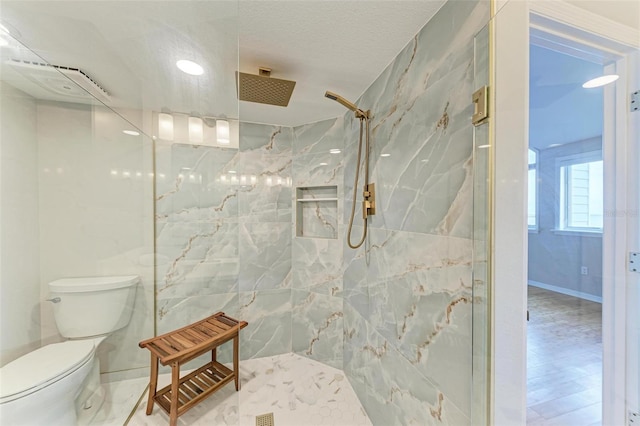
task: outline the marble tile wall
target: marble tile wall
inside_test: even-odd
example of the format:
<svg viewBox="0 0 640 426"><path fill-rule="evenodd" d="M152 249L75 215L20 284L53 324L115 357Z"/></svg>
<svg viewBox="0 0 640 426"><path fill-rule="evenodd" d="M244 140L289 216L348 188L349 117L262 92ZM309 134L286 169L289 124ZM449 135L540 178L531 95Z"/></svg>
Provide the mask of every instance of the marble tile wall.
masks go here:
<svg viewBox="0 0 640 426"><path fill-rule="evenodd" d="M343 369L374 424L470 424L471 411L473 198L473 139L471 94L474 88L474 37L489 20L489 1L448 1L433 19L423 28L357 102L363 108L372 109L371 181L376 183L378 212L371 218L367 245L357 250L347 249L344 241L353 195L358 125L350 112L339 118L291 128L241 123L239 151L208 147L159 146L157 161L167 172L167 180L157 194L158 251L167 260L158 274L158 322L171 329L219 309L238 314L251 324L243 332L242 359L291 352ZM338 201L334 212L310 208L305 216L325 225L333 217L337 238L312 238L296 235L295 187L336 186ZM194 191L178 176L182 168L210 170L210 184ZM362 222L356 219L353 229L354 241L363 233Z"/></svg>
<svg viewBox="0 0 640 426"><path fill-rule="evenodd" d="M344 249L344 273L343 277L344 369L374 424L470 424L471 408L472 313L473 185L473 139L471 94L474 90L474 37L489 20L489 2L449 1L425 26L363 95L357 103L362 108L371 109L374 115L372 122L371 179L376 184L378 212L371 218L367 246L356 250ZM358 125L350 113L345 118L345 165L356 164ZM352 192L355 167L344 167L345 222L353 200ZM360 222L353 232L359 236L363 229Z"/></svg>
<svg viewBox="0 0 640 426"><path fill-rule="evenodd" d="M239 149L182 144L160 141L156 143L156 173L157 317L158 333L166 332L220 311L240 317L250 323L242 332L241 355L243 359L291 352L291 171L292 129L248 123L241 123ZM228 355L228 350L222 350L222 358Z"/></svg>
<svg viewBox="0 0 640 426"><path fill-rule="evenodd" d="M240 316L250 323L242 332L241 355L243 359L269 356L291 352L292 343L291 306L291 288L292 274L291 269L292 175L292 155L293 135L292 128L248 123L240 123L240 158L237 172L240 177L239 195L240 259L239 285L240 297Z"/></svg>
<svg viewBox="0 0 640 426"><path fill-rule="evenodd" d="M297 236L295 223L291 226L292 244L292 314L293 352L317 360L338 368L342 368L343 299L342 252L344 230L342 216L344 195L342 190L343 174L344 118L338 118L300 126L294 128L293 159L293 184L294 188L336 187L338 203L328 202L316 208L309 208L309 203L296 203L298 208L305 208L306 213L298 216L297 220L304 220L305 224L319 224L315 230L312 225L310 235L328 235L322 233L323 224L330 224L336 229L331 234L336 238L324 238ZM318 190L324 194L332 191ZM330 150L341 150L335 154Z"/></svg>

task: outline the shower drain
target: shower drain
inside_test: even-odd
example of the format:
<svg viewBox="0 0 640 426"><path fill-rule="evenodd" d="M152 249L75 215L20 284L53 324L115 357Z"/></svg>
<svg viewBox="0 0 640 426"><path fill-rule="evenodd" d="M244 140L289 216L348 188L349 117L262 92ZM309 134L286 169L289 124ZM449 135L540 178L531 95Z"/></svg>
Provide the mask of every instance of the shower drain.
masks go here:
<svg viewBox="0 0 640 426"><path fill-rule="evenodd" d="M273 413L268 413L256 416L256 426L274 426L274 417Z"/></svg>

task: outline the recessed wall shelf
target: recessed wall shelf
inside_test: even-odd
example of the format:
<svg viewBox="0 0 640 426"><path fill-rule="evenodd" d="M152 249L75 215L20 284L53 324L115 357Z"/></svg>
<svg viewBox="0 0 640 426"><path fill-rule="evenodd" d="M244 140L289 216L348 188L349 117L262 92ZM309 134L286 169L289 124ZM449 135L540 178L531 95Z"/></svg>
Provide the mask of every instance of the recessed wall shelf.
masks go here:
<svg viewBox="0 0 640 426"><path fill-rule="evenodd" d="M337 198L307 198L303 199L299 199L296 201L301 202L312 202L331 201L337 201Z"/></svg>
<svg viewBox="0 0 640 426"><path fill-rule="evenodd" d="M338 207L337 186L317 186L315 187L300 187L296 188L296 236L300 237L337 239L338 231Z"/></svg>

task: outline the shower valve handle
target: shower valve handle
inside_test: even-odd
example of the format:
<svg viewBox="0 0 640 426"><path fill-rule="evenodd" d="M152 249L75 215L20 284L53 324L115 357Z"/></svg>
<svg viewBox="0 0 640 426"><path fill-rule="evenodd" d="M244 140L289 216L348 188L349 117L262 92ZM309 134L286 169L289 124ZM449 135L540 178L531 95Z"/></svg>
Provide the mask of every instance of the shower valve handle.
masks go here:
<svg viewBox="0 0 640 426"><path fill-rule="evenodd" d="M370 215L375 215L375 184L371 183L371 184L365 186L363 193L364 200L363 203L363 219L365 219Z"/></svg>

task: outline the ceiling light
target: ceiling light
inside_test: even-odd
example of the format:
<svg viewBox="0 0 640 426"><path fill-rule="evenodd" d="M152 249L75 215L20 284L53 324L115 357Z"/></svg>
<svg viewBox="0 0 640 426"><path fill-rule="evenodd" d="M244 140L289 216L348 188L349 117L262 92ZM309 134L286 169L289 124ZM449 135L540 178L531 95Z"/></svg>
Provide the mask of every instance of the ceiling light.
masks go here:
<svg viewBox="0 0 640 426"><path fill-rule="evenodd" d="M189 117L188 120L189 142L194 143L203 143L203 120L198 117Z"/></svg>
<svg viewBox="0 0 640 426"><path fill-rule="evenodd" d="M593 88L600 87L613 82L617 80L620 76L613 74L608 75L604 75L590 80L586 82L581 86L584 88Z"/></svg>
<svg viewBox="0 0 640 426"><path fill-rule="evenodd" d="M132 130L123 130L123 133L127 135L134 136L139 136L140 134L139 132Z"/></svg>
<svg viewBox="0 0 640 426"><path fill-rule="evenodd" d="M160 139L169 140L173 140L174 137L173 118L170 114L164 113L158 113L158 134Z"/></svg>
<svg viewBox="0 0 640 426"><path fill-rule="evenodd" d="M391 156L391 154L385 153L380 155L382 156L380 157L387 157Z"/></svg>
<svg viewBox="0 0 640 426"><path fill-rule="evenodd" d="M203 75L204 71L203 67L196 63L188 60L180 60L176 62L176 66L181 70L186 73L192 75Z"/></svg>
<svg viewBox="0 0 640 426"><path fill-rule="evenodd" d="M337 154L341 153L341 150L339 149L331 149L330 148L329 153L333 154Z"/></svg>
<svg viewBox="0 0 640 426"><path fill-rule="evenodd" d="M232 174L236 174L237 172L234 170L229 170L228 173Z"/></svg>
<svg viewBox="0 0 640 426"><path fill-rule="evenodd" d="M325 162L322 162L318 164L321 166L326 166L329 164Z"/></svg>
<svg viewBox="0 0 640 426"><path fill-rule="evenodd" d="M216 132L217 140L218 144L228 145L230 143L230 139L229 122L226 120L222 120L218 119L220 120L216 120Z"/></svg>
<svg viewBox="0 0 640 426"><path fill-rule="evenodd" d="M483 149L488 148L491 146L488 144L484 144L486 145L479 145L477 148L479 149Z"/></svg>
<svg viewBox="0 0 640 426"><path fill-rule="evenodd" d="M0 37L0 47L6 46L10 44L9 43L8 40L4 39L6 38Z"/></svg>

